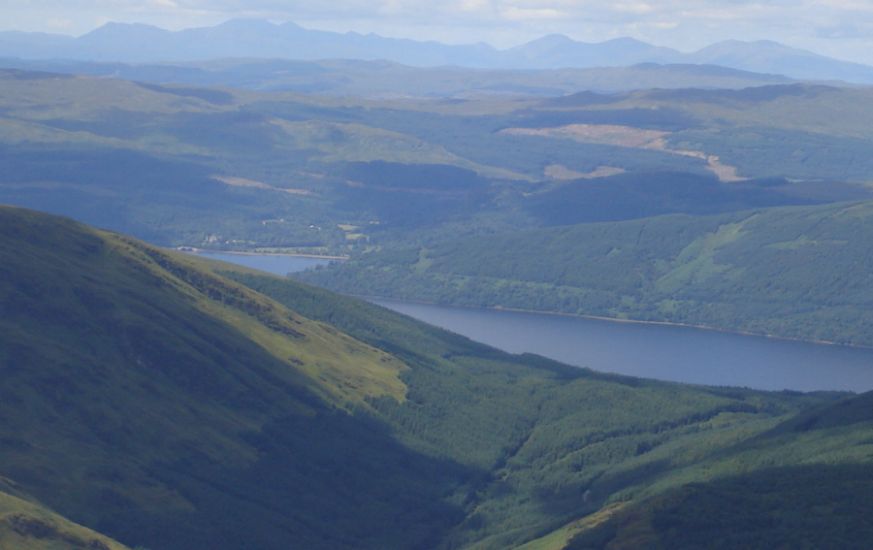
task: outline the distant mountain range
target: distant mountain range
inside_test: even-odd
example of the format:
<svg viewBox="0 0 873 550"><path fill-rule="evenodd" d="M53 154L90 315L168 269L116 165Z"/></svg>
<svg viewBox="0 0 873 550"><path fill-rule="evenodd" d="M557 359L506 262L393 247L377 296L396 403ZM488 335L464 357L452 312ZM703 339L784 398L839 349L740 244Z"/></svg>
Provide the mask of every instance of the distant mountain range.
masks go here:
<svg viewBox="0 0 873 550"><path fill-rule="evenodd" d="M630 38L621 38L599 43L580 42L562 35L549 35L517 47L501 50L486 44L450 45L429 41L388 38L373 34L339 33L306 29L293 23L275 24L264 20L236 19L216 26L173 31L142 24L109 23L80 37L38 33L0 32L0 56L28 59L61 59L142 63L157 62L199 61L224 58L266 58L303 60L338 59L386 60L413 66L436 66L451 65L477 68L528 69L583 68L633 65L642 63L718 65L741 70L782 75L806 80L839 80L873 85L873 66L837 60L770 41L743 42L731 41L720 42L691 53L656 46Z"/></svg>

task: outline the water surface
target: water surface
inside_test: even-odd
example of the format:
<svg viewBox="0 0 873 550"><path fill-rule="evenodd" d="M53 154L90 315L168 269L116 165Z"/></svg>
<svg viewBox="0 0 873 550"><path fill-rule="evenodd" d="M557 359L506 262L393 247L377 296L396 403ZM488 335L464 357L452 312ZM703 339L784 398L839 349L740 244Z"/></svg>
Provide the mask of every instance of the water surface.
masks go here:
<svg viewBox="0 0 873 550"><path fill-rule="evenodd" d="M674 326L637 324L543 314L434 306L373 298L375 303L512 353L531 352L574 365L589 367L595 370L656 379L709 385L740 386L769 390L835 390L864 391L873 390L873 350L765 338Z"/></svg>

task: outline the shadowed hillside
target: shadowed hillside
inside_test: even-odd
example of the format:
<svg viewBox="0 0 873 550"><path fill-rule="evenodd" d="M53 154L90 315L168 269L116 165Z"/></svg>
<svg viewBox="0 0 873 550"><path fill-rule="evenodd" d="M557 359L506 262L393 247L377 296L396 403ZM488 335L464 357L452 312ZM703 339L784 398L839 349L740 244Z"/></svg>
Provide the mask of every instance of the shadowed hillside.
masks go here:
<svg viewBox="0 0 873 550"><path fill-rule="evenodd" d="M120 236L94 231L72 222L5 207L0 214L2 349L2 472L29 493L73 519L133 544L162 548L236 548L246 546L284 548L293 543L316 547L377 547L420 544L459 516L440 499L463 468L422 457L393 442L383 426L355 415L374 396L403 401L407 388L396 376L407 367L391 357L319 323L311 322L235 283L208 273L184 256L172 255ZM389 526L401 520L406 529Z"/></svg>

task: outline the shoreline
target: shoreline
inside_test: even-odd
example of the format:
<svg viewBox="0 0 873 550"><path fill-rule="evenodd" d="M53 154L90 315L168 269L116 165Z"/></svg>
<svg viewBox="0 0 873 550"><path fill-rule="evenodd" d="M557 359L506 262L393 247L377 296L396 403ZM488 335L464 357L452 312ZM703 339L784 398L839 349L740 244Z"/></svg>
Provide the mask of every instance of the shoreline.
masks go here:
<svg viewBox="0 0 873 550"><path fill-rule="evenodd" d="M355 297L367 300L379 300L413 304L473 310L500 312L509 312L583 319L615 323L661 326L693 329L741 336L758 337L781 341L803 343L824 346L831 346L862 350L873 351L873 346L835 342L836 341L807 339L783 336L772 334L728 329L711 326L667 321L652 321L570 313L495 306L486 307L443 304L421 300L408 300L382 296L364 295L352 295Z"/></svg>
<svg viewBox="0 0 873 550"><path fill-rule="evenodd" d="M350 256L322 255L317 254L295 253L266 252L248 251L236 251L209 249L204 249L186 246L173 248L176 251L200 255L209 254L224 254L246 256L266 256L289 257L295 257L319 259L345 261L349 260Z"/></svg>

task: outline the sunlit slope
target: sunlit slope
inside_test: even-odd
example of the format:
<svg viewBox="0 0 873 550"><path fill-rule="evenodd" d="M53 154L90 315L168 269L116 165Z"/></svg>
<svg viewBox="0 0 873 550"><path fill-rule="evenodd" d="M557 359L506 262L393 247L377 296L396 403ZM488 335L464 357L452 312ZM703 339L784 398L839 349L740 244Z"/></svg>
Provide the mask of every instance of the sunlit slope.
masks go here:
<svg viewBox="0 0 873 550"><path fill-rule="evenodd" d="M419 249L385 250L342 265L304 275L307 279L346 292L442 302L470 306L503 307L657 321L669 321L798 338L873 345L872 293L873 251L868 236L873 228L873 202L794 208L781 208L718 216L667 216L626 222L586 224L462 240Z"/></svg>
<svg viewBox="0 0 873 550"><path fill-rule="evenodd" d="M7 480L0 479L0 548L20 550L55 550L78 549L105 550L123 550L127 547L92 530L73 523L40 505L10 493L6 490L14 491L14 487L9 487Z"/></svg>
<svg viewBox="0 0 873 550"><path fill-rule="evenodd" d="M119 235L92 230L72 222L18 209L3 208L0 220L5 238L3 266L7 313L5 321L41 329L21 336L50 335L60 345L74 341L65 337L103 329L107 344L131 346L141 367L159 366L159 361L150 362L157 349L140 349L141 336L159 335L167 347L189 335L137 324L136 316L150 316L158 325L193 314L213 320L209 326L191 325L192 332L215 327L233 331L288 367L277 372L282 382L303 386L339 405L360 404L365 398L386 395L403 400L405 388L396 375L404 368L400 362L325 325L309 321L245 287L215 275L197 264L197 260L184 254L167 252ZM139 297L131 306L125 301ZM353 380L353 386L338 387Z"/></svg>

